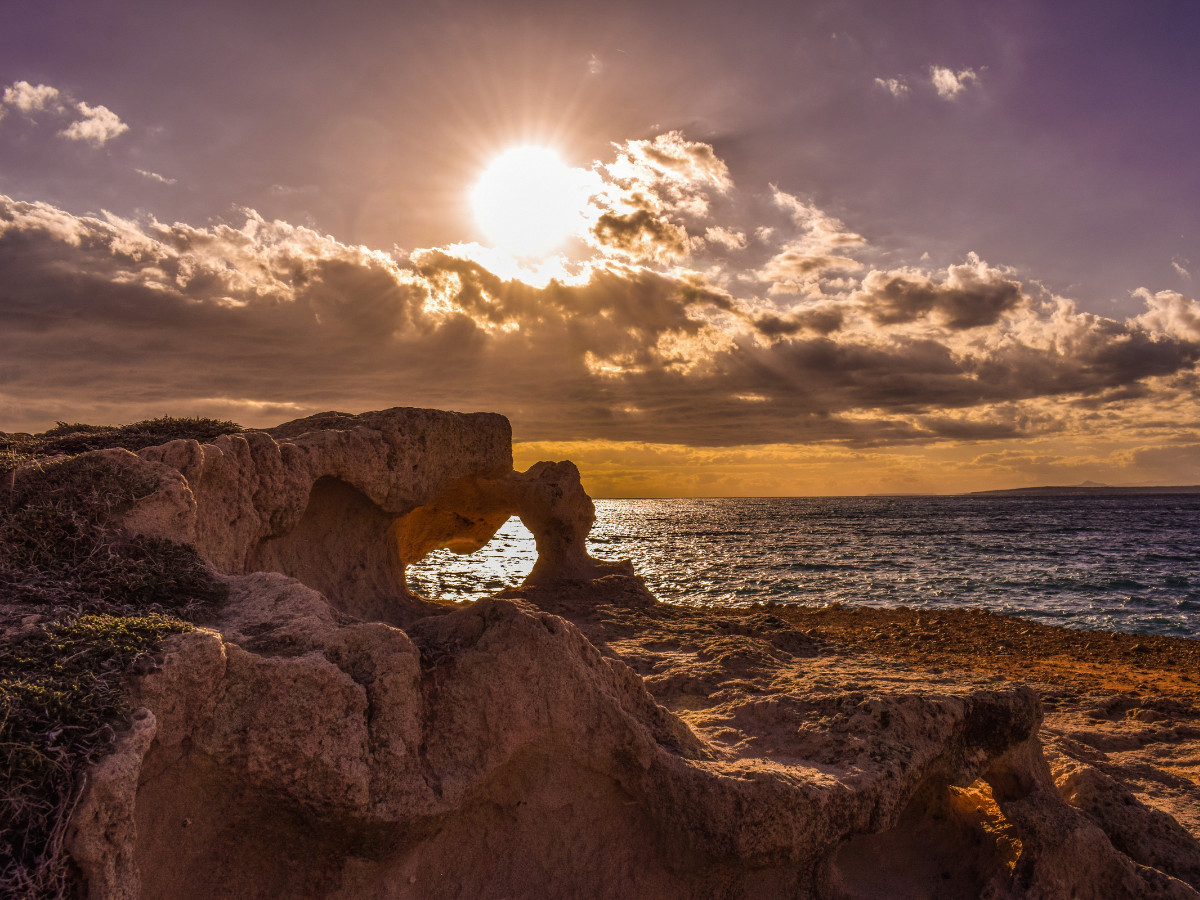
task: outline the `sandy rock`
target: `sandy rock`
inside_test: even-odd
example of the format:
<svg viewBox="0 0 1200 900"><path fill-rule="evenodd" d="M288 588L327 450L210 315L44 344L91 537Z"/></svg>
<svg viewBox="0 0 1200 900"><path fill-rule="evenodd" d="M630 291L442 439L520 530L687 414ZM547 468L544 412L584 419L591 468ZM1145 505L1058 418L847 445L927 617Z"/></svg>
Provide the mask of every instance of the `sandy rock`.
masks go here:
<svg viewBox="0 0 1200 900"><path fill-rule="evenodd" d="M491 413L462 414L418 409L395 409L355 416L329 412L264 431L222 436L207 445L182 440L143 450L138 455L160 480L160 489L142 500L123 520L128 531L193 543L208 562L225 575L279 571L319 591L341 610L361 618L404 624L430 612L428 605L406 588L404 569L438 547L469 553L484 545L510 516L519 515L535 536L540 556L529 579L536 582L593 577L606 568L587 554L585 542L595 513L572 463L539 463L523 474L512 471L511 434L507 419ZM129 457L123 451L99 451Z"/></svg>
<svg viewBox="0 0 1200 900"><path fill-rule="evenodd" d="M136 900L140 896L140 881L136 858L137 832L134 817L137 793L144 758L155 736L157 720L148 709L142 708L134 712L129 729L121 734L111 752L89 771L86 789L73 815L65 843L66 849L80 870L90 898L94 900Z"/></svg>
<svg viewBox="0 0 1200 900"><path fill-rule="evenodd" d="M1141 865L1155 868L1188 884L1193 888L1200 889L1200 844L1173 818L1144 804L1129 790L1097 768L1060 757L1060 764L1055 767L1056 785L1067 802L1103 831L1117 849Z"/></svg>
<svg viewBox="0 0 1200 900"><path fill-rule="evenodd" d="M232 600L217 628L175 638L160 670L141 678L136 699L158 710L156 738L138 759L137 790L97 795L90 803L115 821L134 822L108 856L134 861L107 879L144 898L227 896L232 877L245 895L323 897L561 896L596 890L602 896L852 897L913 896L1045 896L1087 880L1068 873L1068 862L1107 860L1103 882L1125 891L1093 896L1193 896L1167 876L1137 866L1114 849L1102 831L1061 800L1034 741L1041 711L1029 690L922 692L883 682L843 693L803 690L782 671L774 690L718 690L705 716L684 720L661 705L631 667L597 649L578 626L520 600L488 600L416 622L405 632L385 624L348 622L320 610L321 596L279 575L232 577ZM731 660L773 661L797 677L823 658L808 641L755 635L751 624ZM712 652L713 641L670 614L665 629ZM995 831L1026 849L1016 862L991 835ZM880 893L880 874L909 893ZM966 789L987 793L987 802L962 800ZM300 624L292 639L284 640L291 615Z"/></svg>

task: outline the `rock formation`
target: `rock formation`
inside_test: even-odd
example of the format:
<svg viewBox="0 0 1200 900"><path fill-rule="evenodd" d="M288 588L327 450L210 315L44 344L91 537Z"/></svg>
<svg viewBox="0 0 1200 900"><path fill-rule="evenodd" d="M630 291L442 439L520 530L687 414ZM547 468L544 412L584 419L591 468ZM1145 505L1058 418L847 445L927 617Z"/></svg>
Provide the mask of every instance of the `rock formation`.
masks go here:
<svg viewBox="0 0 1200 900"><path fill-rule="evenodd" d="M570 463L539 463L523 474L512 471L510 425L504 417L488 413L462 414L420 409L395 409L356 416L328 413L292 422L267 431L221 436L209 445L183 439L141 451L138 460L120 450L103 451L131 466L152 466L161 486L128 514L125 525L130 531L192 544L217 571L232 576L267 570L286 574L321 592L338 610L360 618L402 625L437 610L406 589L404 568L440 546L465 554L481 548L510 516L518 515L537 539L538 562L531 576L534 582L595 577L603 567L586 553L585 541L594 519L594 507L581 486L577 469Z"/></svg>
<svg viewBox="0 0 1200 900"><path fill-rule="evenodd" d="M1080 765L1047 762L1037 736L1043 710L1032 690L969 679L931 679L874 657L848 655L760 610L718 615L656 604L626 566L596 562L585 551L594 512L571 463L541 463L522 474L512 470L508 424L501 416L400 409L354 417L331 413L202 445L181 440L133 454L97 450L156 477L158 486L123 519L128 531L192 542L231 588L211 627L170 639L157 669L130 683L139 710L113 752L97 766L73 820L68 848L93 899L259 897L363 898L644 897L669 898L1200 898L1195 837ZM538 562L524 585L471 605L447 606L418 597L405 586L404 568L438 546L464 553L483 545L510 515L519 515L537 538Z"/></svg>

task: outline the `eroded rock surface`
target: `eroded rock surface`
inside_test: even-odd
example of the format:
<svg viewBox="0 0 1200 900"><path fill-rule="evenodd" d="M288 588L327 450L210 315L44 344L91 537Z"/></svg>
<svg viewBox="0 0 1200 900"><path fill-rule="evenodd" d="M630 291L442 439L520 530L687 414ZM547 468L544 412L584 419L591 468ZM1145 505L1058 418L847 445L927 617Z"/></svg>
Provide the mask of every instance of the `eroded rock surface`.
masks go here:
<svg viewBox="0 0 1200 900"><path fill-rule="evenodd" d="M1196 838L1173 820L1147 808L1104 773L1054 749L1048 761L1038 737L1044 711L1031 689L972 676L937 676L803 633L768 611L716 615L657 604L628 569L597 564L585 554L592 509L570 464L540 464L524 474L513 473L503 418L400 410L354 418L331 414L208 445L178 442L142 452L132 464L157 467L161 488L129 516L127 527L194 542L231 585L230 598L210 628L171 639L158 668L131 685L140 711L130 732L97 770L75 816L70 846L93 897L532 898L552 897L679 898L1196 898ZM525 585L455 609L429 604L404 589L403 566L439 545L466 551L486 541L510 513L520 515L538 539L539 560Z"/></svg>
<svg viewBox="0 0 1200 900"><path fill-rule="evenodd" d="M132 454L117 450L99 451L132 468L142 468L159 479L159 487L125 517L128 530L193 544L218 572L233 575L269 570L286 574L321 592L337 609L357 617L401 625L432 612L405 584L404 569L438 547L465 554L481 548L511 515L519 516L536 538L539 556L531 580L545 582L595 577L604 567L587 555L585 542L595 511L571 462L539 463L523 474L512 471L511 428L503 415L400 408L355 416L327 412L264 431L222 436L209 445L183 439Z"/></svg>

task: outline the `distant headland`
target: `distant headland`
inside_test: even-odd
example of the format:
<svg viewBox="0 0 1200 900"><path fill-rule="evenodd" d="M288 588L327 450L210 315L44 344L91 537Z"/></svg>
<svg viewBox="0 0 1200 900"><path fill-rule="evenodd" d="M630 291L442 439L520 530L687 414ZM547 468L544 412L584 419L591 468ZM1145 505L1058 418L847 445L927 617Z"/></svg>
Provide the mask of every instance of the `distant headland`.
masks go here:
<svg viewBox="0 0 1200 900"><path fill-rule="evenodd" d="M1068 495L1156 495L1195 494L1200 493L1200 485L1123 486L1114 486L1090 482L1077 485L1059 486L1055 485L968 492L965 496L1045 496Z"/></svg>

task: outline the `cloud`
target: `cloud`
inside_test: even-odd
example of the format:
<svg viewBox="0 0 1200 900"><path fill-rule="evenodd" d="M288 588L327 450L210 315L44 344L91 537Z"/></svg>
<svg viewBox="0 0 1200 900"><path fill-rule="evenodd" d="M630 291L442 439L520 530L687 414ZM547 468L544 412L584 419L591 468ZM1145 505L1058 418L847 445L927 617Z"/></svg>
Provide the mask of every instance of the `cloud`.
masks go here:
<svg viewBox="0 0 1200 900"><path fill-rule="evenodd" d="M610 250L618 251L633 259L666 262L683 255L687 251L688 243L686 230L680 225L667 221L642 208L623 216L608 211L600 215L591 232L595 245Z"/></svg>
<svg viewBox="0 0 1200 900"><path fill-rule="evenodd" d="M42 84L35 86L26 81L18 81L5 89L3 97L4 103L27 115L42 111L48 108L54 108L61 93L55 88Z"/></svg>
<svg viewBox="0 0 1200 900"><path fill-rule="evenodd" d="M1163 446L1140 447L1130 452L1130 462L1137 467L1160 471L1168 483L1186 473L1183 477L1193 483L1200 482L1200 442L1184 443L1180 443Z"/></svg>
<svg viewBox="0 0 1200 900"><path fill-rule="evenodd" d="M814 255L810 246L804 241L792 241L783 245L777 254L771 258L757 274L762 280L778 283L783 282L794 282L810 275L832 269L843 269L850 270L863 268L863 263L847 257L823 255Z"/></svg>
<svg viewBox="0 0 1200 900"><path fill-rule="evenodd" d="M705 238L709 243L718 245L730 250L741 250L747 248L747 237L744 232L722 226L714 226L706 229Z"/></svg>
<svg viewBox="0 0 1200 900"><path fill-rule="evenodd" d="M615 161L598 166L610 186L605 199L610 210L645 209L655 213L675 214L701 218L707 215L712 195L728 192L733 185L726 165L708 144L689 141L679 131L669 131L650 140L633 140L613 145L616 155Z"/></svg>
<svg viewBox="0 0 1200 900"><path fill-rule="evenodd" d="M633 140L613 145L615 160L596 164L589 175L591 195L585 217L590 223L588 242L598 251L617 254L630 261L665 264L686 254L691 246L705 244L705 238L691 235L688 226L707 235L711 226L705 225L713 198L733 189L727 167L708 144L689 141L679 132L671 131L649 140ZM711 239L728 247L737 246L737 232L717 226Z"/></svg>
<svg viewBox="0 0 1200 900"><path fill-rule="evenodd" d="M177 179L166 177L157 173L139 168L134 170L139 174L148 179L169 185L177 184Z"/></svg>
<svg viewBox="0 0 1200 900"><path fill-rule="evenodd" d="M0 402L42 420L132 419L174 410L227 412L236 401L256 425L263 410L363 409L405 405L504 411L525 440L655 441L693 447L802 443L862 448L1005 440L1053 433L1138 434L1141 445L1188 428L1200 377L1200 304L1178 293L1139 291L1145 310L1124 322L1090 314L974 254L944 269L885 265L863 237L817 205L775 189L769 207L784 223L745 250L761 261L734 275L706 256L718 222L692 224L687 192L717 196L727 183L707 151L678 138L638 143L636 168L621 145L626 167L612 197L639 192L645 205L597 211L597 254L530 280L481 248L464 246L386 253L245 210L236 221L203 226L74 214L48 204L0 198L0 319ZM686 222L709 239L688 238Z"/></svg>
<svg viewBox="0 0 1200 900"><path fill-rule="evenodd" d="M874 80L875 85L888 92L893 96L898 98L910 94L910 89L906 81L902 78L891 77L886 79L877 77Z"/></svg>
<svg viewBox="0 0 1200 900"><path fill-rule="evenodd" d="M851 248L866 244L866 239L861 235L848 230L842 221L829 215L811 203L807 203L792 195L772 186L773 203L788 214L794 224L802 230L803 237L794 243L813 253L826 254L836 251L845 252Z"/></svg>
<svg viewBox="0 0 1200 900"><path fill-rule="evenodd" d="M795 233L776 248L775 253L754 274L759 280L770 283L770 293L811 293L817 283L831 272L849 272L863 268L863 263L845 254L865 249L867 242L863 236L847 229L843 222L797 197L772 186L773 206L786 213L796 229Z"/></svg>
<svg viewBox="0 0 1200 900"><path fill-rule="evenodd" d="M116 113L102 105L93 106L83 101L75 101L64 96L58 89L42 84L35 86L26 81L16 81L4 91L3 102L31 119L38 119L44 114L61 121L75 115L80 116L56 133L67 140L86 142L94 147L99 147L129 130L129 126L120 120Z"/></svg>
<svg viewBox="0 0 1200 900"><path fill-rule="evenodd" d="M269 188L269 192L276 196L290 196L306 194L314 194L319 193L320 189L315 185L302 185L298 186L278 184L272 184Z"/></svg>
<svg viewBox="0 0 1200 900"><path fill-rule="evenodd" d="M755 318L754 324L759 333L769 337L790 336L806 331L822 335L828 335L840 329L845 321L845 311L835 304L823 304L797 310L785 315L771 313Z"/></svg>
<svg viewBox="0 0 1200 900"><path fill-rule="evenodd" d="M980 80L976 72L970 68L961 69L957 73L949 68L938 66L930 66L929 70L931 82L939 97L948 100L954 99L971 85L978 85Z"/></svg>
<svg viewBox="0 0 1200 900"><path fill-rule="evenodd" d="M863 280L859 300L877 325L897 325L929 317L950 330L970 329L995 325L1002 315L1028 303L1019 283L1008 279L1001 271L988 268L975 254L971 254L966 264L948 268L946 279L939 283L920 273L871 271Z"/></svg>
<svg viewBox="0 0 1200 900"><path fill-rule="evenodd" d="M1128 321L1130 326L1154 333L1172 336L1187 341L1200 341L1200 303L1173 291L1152 292L1142 287L1133 293L1145 302L1146 311Z"/></svg>
<svg viewBox="0 0 1200 900"><path fill-rule="evenodd" d="M1178 275L1185 280L1190 281L1192 277L1190 271L1185 267L1189 264L1187 259L1176 258L1171 260L1171 265Z"/></svg>
<svg viewBox="0 0 1200 900"><path fill-rule="evenodd" d="M129 126L121 121L118 116L106 107L101 105L93 107L84 102L79 102L76 107L82 118L60 132L62 136L70 140L87 142L93 146L98 147L129 130Z"/></svg>
<svg viewBox="0 0 1200 900"><path fill-rule="evenodd" d="M688 190L706 187L719 191L728 191L732 185L727 166L716 154L711 145L690 141L679 131L669 131L650 140L632 140L614 146L617 151L617 161L604 166L611 177L618 181L625 180L644 184L654 182L684 186Z"/></svg>

